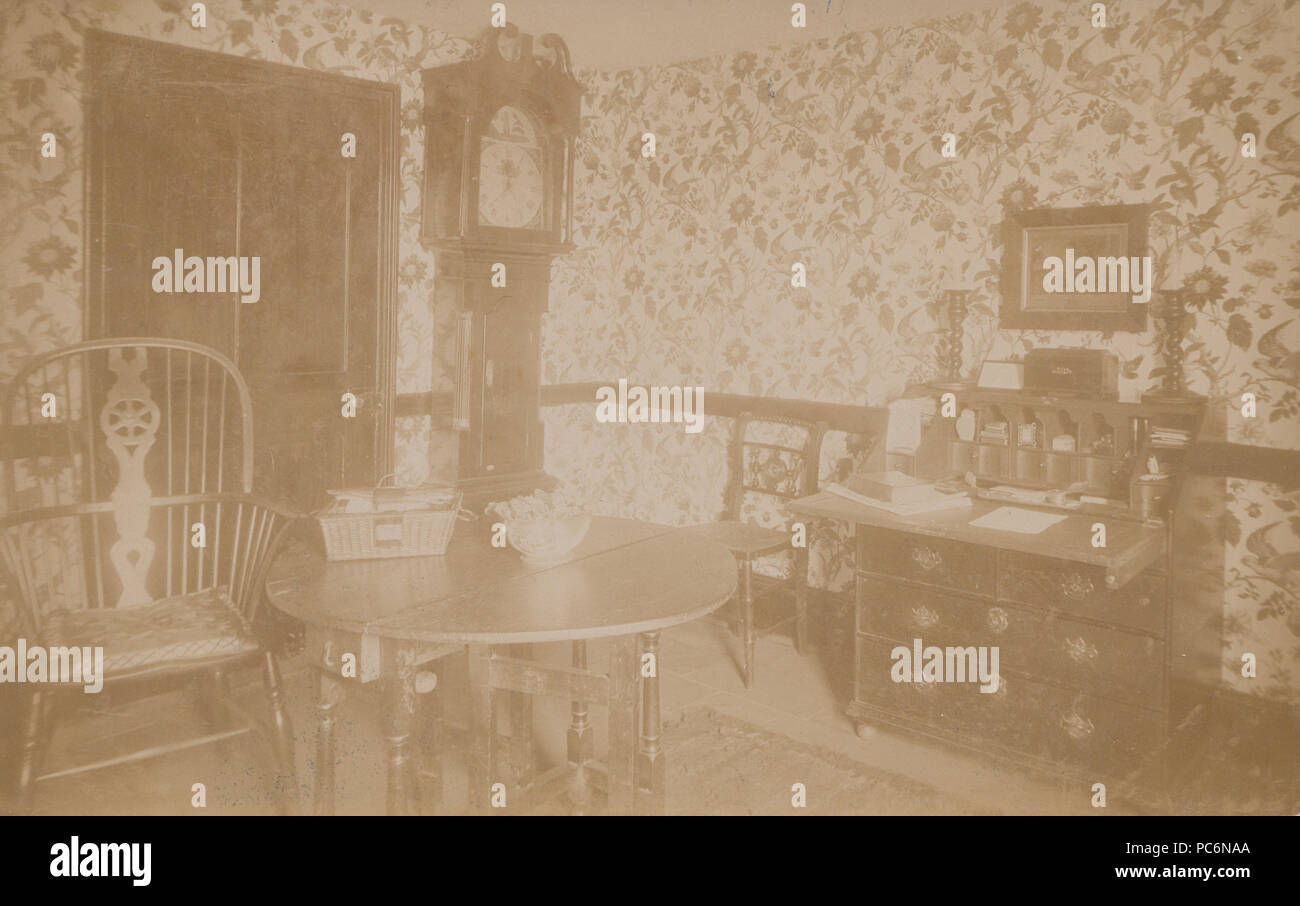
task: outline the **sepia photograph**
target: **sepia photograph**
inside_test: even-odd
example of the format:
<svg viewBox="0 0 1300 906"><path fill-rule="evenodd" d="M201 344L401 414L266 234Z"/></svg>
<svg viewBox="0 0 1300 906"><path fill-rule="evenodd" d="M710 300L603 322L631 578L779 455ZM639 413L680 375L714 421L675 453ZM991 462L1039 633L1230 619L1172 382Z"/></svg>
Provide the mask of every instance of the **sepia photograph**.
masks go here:
<svg viewBox="0 0 1300 906"><path fill-rule="evenodd" d="M1300 815L1300 2L1288 0L0 0L0 816L54 819L36 875L148 879L150 857L69 818L412 816L1266 817ZM1245 838L1217 831L1204 852L1192 837L1151 835L1093 860L1112 881L1129 867L1250 874Z"/></svg>

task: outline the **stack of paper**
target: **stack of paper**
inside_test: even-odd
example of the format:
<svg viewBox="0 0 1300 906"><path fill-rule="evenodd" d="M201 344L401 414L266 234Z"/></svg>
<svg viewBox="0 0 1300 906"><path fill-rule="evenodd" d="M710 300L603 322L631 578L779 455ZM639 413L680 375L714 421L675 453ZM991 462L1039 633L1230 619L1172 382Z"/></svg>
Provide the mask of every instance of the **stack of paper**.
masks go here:
<svg viewBox="0 0 1300 906"><path fill-rule="evenodd" d="M849 500L898 515L913 515L972 506L972 501L968 494L946 494L932 488L930 493L927 497L906 503L898 503L888 502L861 494L835 483L830 483L825 486L826 491Z"/></svg>
<svg viewBox="0 0 1300 906"><path fill-rule="evenodd" d="M1009 435L1008 424L1004 421L987 423L980 432L979 440L981 443L1001 445L1008 445L1009 441Z"/></svg>
<svg viewBox="0 0 1300 906"><path fill-rule="evenodd" d="M415 488L362 488L326 491L334 500L328 512L357 514L381 512L421 511L447 508L455 498L455 488L426 486Z"/></svg>
<svg viewBox="0 0 1300 906"><path fill-rule="evenodd" d="M934 482L912 476L900 471L891 471L856 473L848 481L848 488L857 493L879 500L896 504L904 504L932 498L934 491Z"/></svg>
<svg viewBox="0 0 1300 906"><path fill-rule="evenodd" d="M1150 444L1155 447L1179 448L1187 446L1191 439L1191 433L1185 430L1168 427L1154 426L1151 431Z"/></svg>

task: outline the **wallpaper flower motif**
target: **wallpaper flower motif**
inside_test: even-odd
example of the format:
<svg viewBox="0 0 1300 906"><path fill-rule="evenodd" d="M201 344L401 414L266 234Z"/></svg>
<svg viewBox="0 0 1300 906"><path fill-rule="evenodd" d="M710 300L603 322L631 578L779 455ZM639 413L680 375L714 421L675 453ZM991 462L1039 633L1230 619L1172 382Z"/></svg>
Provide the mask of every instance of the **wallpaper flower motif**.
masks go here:
<svg viewBox="0 0 1300 906"><path fill-rule="evenodd" d="M82 35L90 27L237 55L397 83L402 90L398 307L398 393L449 389L450 364L434 374L435 329L431 304L434 273L433 257L418 241L423 166L422 88L419 69L458 61L470 53L474 44L432 28L379 17L367 11L311 0L209 0L206 29L190 27L191 4L177 0L18 0L0 4L0 118L0 274L0 381L9 377L30 356L83 338L82 237L83 214ZM416 484L429 474L433 443L428 418L400 418L397 424L396 465L400 481ZM53 160L39 157L39 141L45 131L57 135L58 155ZM0 636L7 618L0 603Z"/></svg>
<svg viewBox="0 0 1300 906"><path fill-rule="evenodd" d="M1159 385L1164 370L1154 327L1141 334L999 330L1000 222L1007 212L1042 206L1149 203L1157 286L1182 286L1191 296L1193 322L1185 348L1191 389L1225 400L1232 441L1300 449L1300 60L1295 49L1300 16L1284 2L1137 2L1108 4L1109 28L1092 29L1087 8L1071 2L1029 3L808 43L615 73L589 73L576 179L577 251L558 260L543 338L544 382L631 380L659 384L692 383L723 392L878 405L896 397L908 383L933 378L938 291L958 285L974 289L963 356L967 375L986 357L1005 357L1046 345L1108 347L1122 359L1121 396L1129 400ZM601 496L616 485L625 512L677 523L718 517L724 469L690 469L724 436L610 431L581 412L546 412L548 470ZM1250 645L1275 652L1290 679L1268 686L1268 694L1299 697L1300 634L1276 608L1253 612L1238 598L1231 604L1229 648ZM829 528L821 566L814 550L814 576L835 589L851 574ZM1263 589L1243 539L1229 539L1229 583L1242 571ZM1272 492L1257 483L1233 482L1233 507L1262 505ZM1268 542L1286 555L1300 548L1300 525L1282 520ZM1261 417L1244 419L1229 402L1248 390L1259 398ZM1274 589L1292 612L1300 600L1294 571ZM1240 135L1257 135L1259 158L1240 156ZM944 132L958 135L956 160L938 154ZM808 289L791 287L792 263L807 267ZM640 136L655 132L657 156L642 159ZM1261 690L1225 666L1224 678L1249 691Z"/></svg>
<svg viewBox="0 0 1300 906"><path fill-rule="evenodd" d="M957 284L975 288L964 365L1045 345L1106 345L1120 355L1125 399L1157 384L1162 373L1154 334L1005 332L997 329L998 224L1006 211L1038 206L1151 202L1151 243L1162 285L1182 285L1194 296L1187 365L1194 389L1219 397L1256 392L1263 416L1230 421L1233 440L1300 448L1300 116L1296 13L1286 0L1229 0L1214 4L1130 0L1109 4L1110 28L1096 32L1079 3L1051 0L676 65L584 76L589 91L577 162L577 250L557 261L543 338L545 383L627 378L641 383L877 405L932 374L937 291ZM20 0L0 6L0 160L0 378L32 354L81 339L82 315L81 34L90 27L398 83L402 92L398 392L450 389L455 337L432 321L433 259L418 241L423 160L419 68L463 59L472 45L438 30L316 0L210 0L207 29L192 29L182 0ZM699 436L662 426L600 426L585 405L545 411L547 470L589 490L597 511L681 523L718 517L726 484L729 425L714 419ZM1228 535L1230 601L1223 676L1240 688L1295 699L1299 670L1295 555L1300 528L1274 488L1234 481L1230 506L1242 529ZM398 472L405 482L423 479L449 439L423 418L398 420ZM852 574L842 527L817 526L812 560L818 583L841 589ZM1243 682L1231 656L1238 650L1268 651L1278 669L1263 683ZM831 432L822 452L824 478L856 441ZM59 135L59 157L40 159L36 142L46 130ZM938 157L939 135L959 135L957 160ZM1236 153L1241 132L1259 136L1257 160ZM640 135L649 128L657 135L657 158L640 158ZM809 288L790 287L792 262L807 264Z"/></svg>
<svg viewBox="0 0 1300 906"><path fill-rule="evenodd" d="M402 393L449 389L450 366L434 374L434 327L431 306L434 262L418 239L423 165L422 88L419 69L458 61L471 53L472 43L437 30L318 0L249 0L208 2L208 27L192 28L190 4L173 0L106 0L94 3L22 0L6 4L0 38L4 77L2 153L11 166L0 168L4 202L0 207L0 263L5 277L0 304L0 378L12 374L23 360L36 353L82 338L81 234L82 212L81 72L83 32L90 27L248 57L397 83L402 88L397 392ZM428 475L430 435L428 418L399 418L396 443L398 476L415 483ZM48 130L58 135L58 158L45 160L34 151L39 136Z"/></svg>

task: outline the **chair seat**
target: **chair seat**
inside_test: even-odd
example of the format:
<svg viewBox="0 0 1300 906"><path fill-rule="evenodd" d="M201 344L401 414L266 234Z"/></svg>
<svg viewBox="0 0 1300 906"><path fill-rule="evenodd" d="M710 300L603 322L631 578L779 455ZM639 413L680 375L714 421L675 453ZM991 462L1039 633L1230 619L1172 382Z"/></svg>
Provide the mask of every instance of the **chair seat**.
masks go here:
<svg viewBox="0 0 1300 906"><path fill-rule="evenodd" d="M260 646L223 588L166 598L141 606L54 611L48 616L42 642L48 646L102 646L104 651L103 673L110 679L123 673L152 672L170 667L258 651Z"/></svg>

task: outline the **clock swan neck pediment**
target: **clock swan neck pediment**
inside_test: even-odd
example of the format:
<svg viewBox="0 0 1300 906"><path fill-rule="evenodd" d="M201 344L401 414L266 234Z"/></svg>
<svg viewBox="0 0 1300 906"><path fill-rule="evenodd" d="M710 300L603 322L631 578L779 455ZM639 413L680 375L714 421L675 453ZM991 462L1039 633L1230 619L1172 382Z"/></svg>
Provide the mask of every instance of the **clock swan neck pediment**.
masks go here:
<svg viewBox="0 0 1300 906"><path fill-rule="evenodd" d="M560 131L577 132L583 88L574 77L569 51L563 39L552 33L542 34L535 43L542 51L534 52L534 39L509 23L504 28L489 28L482 42L482 52L472 59L423 70L426 117L432 111L489 118L502 106L522 101ZM509 50L502 44L513 45Z"/></svg>

